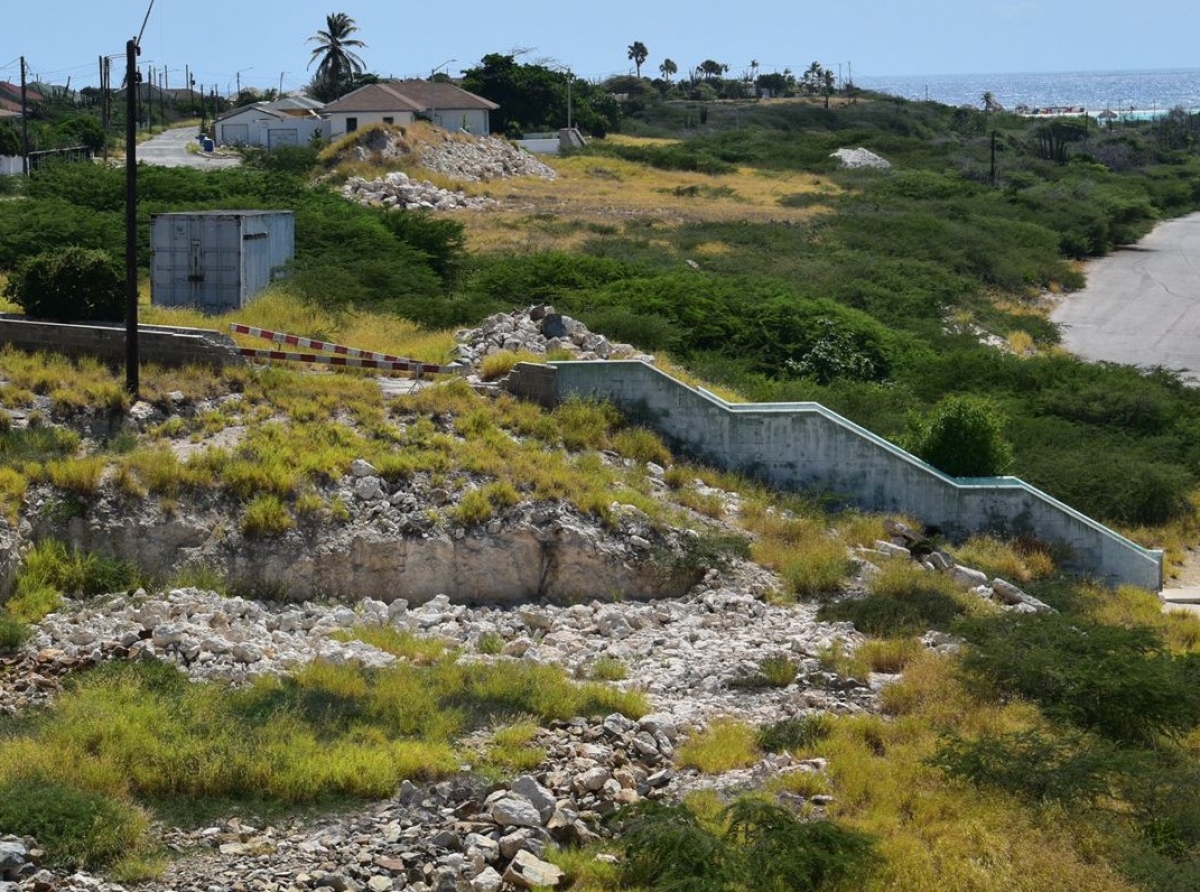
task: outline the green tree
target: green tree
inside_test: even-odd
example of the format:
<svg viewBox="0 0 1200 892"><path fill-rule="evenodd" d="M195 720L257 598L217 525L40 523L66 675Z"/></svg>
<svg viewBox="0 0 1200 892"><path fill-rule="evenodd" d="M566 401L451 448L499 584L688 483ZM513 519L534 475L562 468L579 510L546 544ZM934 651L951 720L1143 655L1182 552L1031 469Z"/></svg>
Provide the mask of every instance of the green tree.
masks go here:
<svg viewBox="0 0 1200 892"><path fill-rule="evenodd" d="M648 50L644 43L640 41L636 41L628 47L627 58L635 63L637 77L641 78L640 71L641 67L648 57Z"/></svg>
<svg viewBox="0 0 1200 892"><path fill-rule="evenodd" d="M124 315L124 276L110 255L103 251L71 247L40 254L22 263L5 288L5 295L23 308L29 316L60 321L119 321Z"/></svg>
<svg viewBox="0 0 1200 892"><path fill-rule="evenodd" d="M830 98L836 90L836 77L834 73L831 69L825 69L823 73L823 81L824 107L828 110Z"/></svg>
<svg viewBox="0 0 1200 892"><path fill-rule="evenodd" d="M462 84L465 89L499 104L500 108L491 114L491 125L496 131L516 136L528 130L555 129L565 122L568 93L568 73L537 65L518 64L513 55L496 53L484 56L479 65L465 71ZM593 135L617 129L621 115L620 104L605 91L583 79L573 79L571 83L574 122Z"/></svg>
<svg viewBox="0 0 1200 892"><path fill-rule="evenodd" d="M986 400L973 396L950 396L938 403L928 421L916 423L908 444L908 450L950 476L992 476L1005 474L1010 470L1013 460L1012 446L1004 437L1004 419L999 410Z"/></svg>
<svg viewBox="0 0 1200 892"><path fill-rule="evenodd" d="M670 82L672 78L678 71L678 65L668 57L660 64L659 69L660 73L665 81Z"/></svg>
<svg viewBox="0 0 1200 892"><path fill-rule="evenodd" d="M311 52L309 67L315 62L319 62L312 84L312 92L315 98L325 101L330 101L347 92L354 84L355 80L365 69L365 63L352 49L367 47L364 42L350 36L359 30L353 18L344 13L334 13L327 16L326 28L309 38L308 42L318 44Z"/></svg>
<svg viewBox="0 0 1200 892"><path fill-rule="evenodd" d="M814 61L810 65L801 78L802 87L807 94L812 95L817 94L824 82L824 77L825 69L818 61Z"/></svg>
<svg viewBox="0 0 1200 892"><path fill-rule="evenodd" d="M14 156L21 154L21 140L20 136L15 128L6 124L0 124L0 155L7 156Z"/></svg>

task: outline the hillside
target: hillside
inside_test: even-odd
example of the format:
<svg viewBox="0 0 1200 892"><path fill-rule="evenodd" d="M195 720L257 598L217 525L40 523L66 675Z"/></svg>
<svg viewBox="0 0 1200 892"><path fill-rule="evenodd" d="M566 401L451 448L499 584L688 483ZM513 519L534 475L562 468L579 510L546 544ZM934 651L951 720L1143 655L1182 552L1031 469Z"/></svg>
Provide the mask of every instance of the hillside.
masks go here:
<svg viewBox="0 0 1200 892"><path fill-rule="evenodd" d="M756 399L819 399L892 436L947 395L984 392L1003 412L1019 470L1055 479L1117 521L1145 540L1179 544L1190 536L1192 393L1167 374L1088 366L1058 352L1035 294L1072 283L1071 251L1036 218L1083 181L1128 203L1106 210L1133 235L1171 206L1086 160L1062 170L1028 157L998 195L970 176L983 134L953 129L950 112L864 103L826 119L800 104L804 140L749 116L686 138L617 139L554 163L555 176L461 180L420 169L416 158L281 157L230 175L147 174L146 206L287 203L297 211L298 259L292 278L238 320L434 361L470 360L470 380L402 381L268 366L212 371L146 368L140 401L124 395L117 374L91 363L0 352L5 418L0 457L10 596L0 626L0 835L0 888L475 890L554 885L579 889L752 888L1172 889L1193 886L1197 868L1197 618L1163 613L1154 595L1061 576L1046 542L926 538L909 518L863 516L695 464L605 405L572 402L548 412L500 393L492 382L539 351L630 349ZM0 223L0 265L29 252L25 230L103 241L115 180L57 170L32 186ZM496 204L439 214L357 207L329 188L395 174ZM510 337L526 307L548 301L592 330L571 348ZM825 150L863 145L894 163L894 172L836 170ZM201 319L146 307L147 320L188 324ZM1145 178L1181 182L1192 160ZM1011 153L1020 152L1019 121L1003 121Z"/></svg>

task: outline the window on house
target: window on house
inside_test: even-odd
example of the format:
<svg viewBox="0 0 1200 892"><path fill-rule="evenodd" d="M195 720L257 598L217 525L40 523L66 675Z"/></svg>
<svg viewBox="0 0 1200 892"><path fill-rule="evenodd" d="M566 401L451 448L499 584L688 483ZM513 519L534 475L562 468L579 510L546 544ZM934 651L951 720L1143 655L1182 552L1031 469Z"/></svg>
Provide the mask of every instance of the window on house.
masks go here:
<svg viewBox="0 0 1200 892"><path fill-rule="evenodd" d="M346 133L352 133L358 129L358 122L357 117L348 117L346 120Z"/></svg>
<svg viewBox="0 0 1200 892"><path fill-rule="evenodd" d="M394 116L384 116L382 120L384 124L390 125L394 125Z"/></svg>

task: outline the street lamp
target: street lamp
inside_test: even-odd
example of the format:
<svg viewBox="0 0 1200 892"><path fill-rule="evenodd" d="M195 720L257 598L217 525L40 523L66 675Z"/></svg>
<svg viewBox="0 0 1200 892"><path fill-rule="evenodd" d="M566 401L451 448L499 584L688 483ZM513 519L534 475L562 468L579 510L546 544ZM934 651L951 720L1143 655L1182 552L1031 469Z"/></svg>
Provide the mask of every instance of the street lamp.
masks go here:
<svg viewBox="0 0 1200 892"><path fill-rule="evenodd" d="M435 77L437 72L444 67L457 61L453 57L440 64L431 70L430 81L430 110L429 114L431 124L436 125L435 104L435 94L436 86Z"/></svg>
<svg viewBox="0 0 1200 892"><path fill-rule="evenodd" d="M244 72L252 70L254 66L250 66L239 70L235 74L235 79L237 90L234 100L236 106L241 94L241 86L240 75ZM231 85L227 83L227 93Z"/></svg>

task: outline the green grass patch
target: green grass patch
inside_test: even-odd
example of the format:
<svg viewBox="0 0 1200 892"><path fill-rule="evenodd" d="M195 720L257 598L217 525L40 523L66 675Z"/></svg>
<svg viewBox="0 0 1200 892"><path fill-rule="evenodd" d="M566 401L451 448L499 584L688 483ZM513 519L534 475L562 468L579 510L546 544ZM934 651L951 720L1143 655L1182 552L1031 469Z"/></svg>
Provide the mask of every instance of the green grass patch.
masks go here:
<svg viewBox="0 0 1200 892"><path fill-rule="evenodd" d="M677 749L676 758L680 767L693 768L705 774L718 774L738 768L748 767L758 762L759 754L756 745L756 732L750 725L731 719L716 719L703 731L693 735Z"/></svg>

